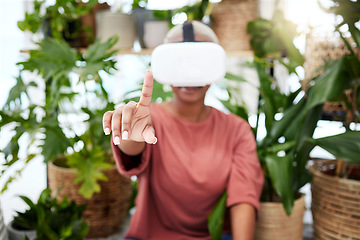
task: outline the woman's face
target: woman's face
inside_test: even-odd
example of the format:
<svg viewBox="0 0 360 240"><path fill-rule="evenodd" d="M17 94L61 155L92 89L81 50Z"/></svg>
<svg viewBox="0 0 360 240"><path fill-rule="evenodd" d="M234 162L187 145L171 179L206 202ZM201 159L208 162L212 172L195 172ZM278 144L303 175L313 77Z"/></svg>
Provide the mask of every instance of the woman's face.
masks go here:
<svg viewBox="0 0 360 240"><path fill-rule="evenodd" d="M172 90L174 94L174 98L175 98L181 102L189 104L193 103L202 102L204 101L206 93L210 86L211 85L205 85L207 86L199 87L176 87L172 86Z"/></svg>
<svg viewBox="0 0 360 240"><path fill-rule="evenodd" d="M171 86L174 94L174 98L181 101L182 102L187 104L191 103L204 102L205 97L206 93L210 86L211 85L205 85L207 86L199 87L177 87ZM198 35L200 34L195 34L195 40L199 42L212 42L210 38L208 36ZM179 35L179 36L175 38L170 40L170 42L182 42L183 40L183 35Z"/></svg>

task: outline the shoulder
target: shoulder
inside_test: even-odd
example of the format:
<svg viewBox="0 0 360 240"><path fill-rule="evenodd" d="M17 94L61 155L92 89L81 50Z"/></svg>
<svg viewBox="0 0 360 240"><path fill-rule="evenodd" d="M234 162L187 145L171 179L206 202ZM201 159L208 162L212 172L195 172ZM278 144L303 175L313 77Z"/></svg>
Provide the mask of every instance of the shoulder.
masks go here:
<svg viewBox="0 0 360 240"><path fill-rule="evenodd" d="M253 132L249 123L244 119L232 113L226 113L216 109L213 109L215 122L214 125L219 129L220 129L223 134L222 135L232 136L235 141L236 142L240 141L245 138L251 137L252 139L253 135Z"/></svg>
<svg viewBox="0 0 360 240"><path fill-rule="evenodd" d="M226 113L219 110L215 108L212 108L213 113L215 117L216 118L222 122L227 124L233 127L249 126L248 122L244 119L232 113Z"/></svg>

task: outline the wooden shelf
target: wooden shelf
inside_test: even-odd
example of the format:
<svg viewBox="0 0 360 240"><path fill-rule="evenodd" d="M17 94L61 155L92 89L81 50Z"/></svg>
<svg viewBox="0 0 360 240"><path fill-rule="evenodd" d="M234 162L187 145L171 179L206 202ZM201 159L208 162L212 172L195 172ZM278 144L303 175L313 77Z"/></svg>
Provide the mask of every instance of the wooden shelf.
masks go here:
<svg viewBox="0 0 360 240"><path fill-rule="evenodd" d="M226 51L226 55L229 57L253 57L254 55L252 50L236 50L234 51ZM126 54L135 55L151 55L153 49L143 49L140 51L135 51L132 49L120 49L120 50L118 53L118 54L123 55L128 55Z"/></svg>
<svg viewBox="0 0 360 240"><path fill-rule="evenodd" d="M237 57L244 58L253 57L254 55L252 50L235 50L233 51L226 51L226 55L229 57ZM120 49L117 55L151 55L153 49L143 49L140 51L135 51L132 49ZM29 50L20 50L21 53L29 53ZM86 51L84 50L86 49L81 49L82 52Z"/></svg>

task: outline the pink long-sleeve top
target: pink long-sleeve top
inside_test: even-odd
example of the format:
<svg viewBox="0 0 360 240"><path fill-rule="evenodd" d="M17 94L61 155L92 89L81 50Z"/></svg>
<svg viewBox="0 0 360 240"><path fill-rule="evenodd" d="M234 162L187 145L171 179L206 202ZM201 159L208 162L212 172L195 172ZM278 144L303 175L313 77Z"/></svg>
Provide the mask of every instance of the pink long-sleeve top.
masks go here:
<svg viewBox="0 0 360 240"><path fill-rule="evenodd" d="M208 217L223 193L228 191L227 207L240 203L248 203L259 211L259 200L264 179L256 151L256 143L250 127L246 121L232 114L226 114L212 107L210 116L203 121L198 123L186 122L175 117L160 104L152 104L151 109L152 122L158 141L155 145L147 144L143 153L136 157L130 157L121 152L118 147L112 144L114 155L119 172L126 176L136 175L138 179L138 194L136 200L136 210L131 219L129 230L125 237L144 240L197 239L210 239L207 223Z"/></svg>

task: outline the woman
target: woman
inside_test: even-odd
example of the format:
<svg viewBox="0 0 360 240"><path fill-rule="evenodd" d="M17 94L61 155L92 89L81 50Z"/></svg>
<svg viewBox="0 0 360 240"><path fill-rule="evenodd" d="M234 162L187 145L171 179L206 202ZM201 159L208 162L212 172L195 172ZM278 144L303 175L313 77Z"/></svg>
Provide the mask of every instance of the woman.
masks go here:
<svg viewBox="0 0 360 240"><path fill-rule="evenodd" d="M159 104L151 104L153 80L151 72L145 73L143 89L139 103L131 102L118 108L114 111L106 112L103 119L104 131L108 135L112 130L113 151L119 172L126 176L136 175L138 179L138 195L136 201L136 210L131 220L129 230L125 237L129 239L206 239L210 239L207 223L207 218L224 192L228 192L227 205L229 209L231 233L233 239L253 239L255 221L259 206L259 199L263 182L263 176L256 152L256 143L250 127L246 121L232 114L226 114L204 104L205 96L209 86L197 87L172 87L173 93L173 100ZM216 36L210 28L198 22L193 22L195 41L217 42ZM168 33L165 42L180 42L184 40L181 26L176 26Z"/></svg>

